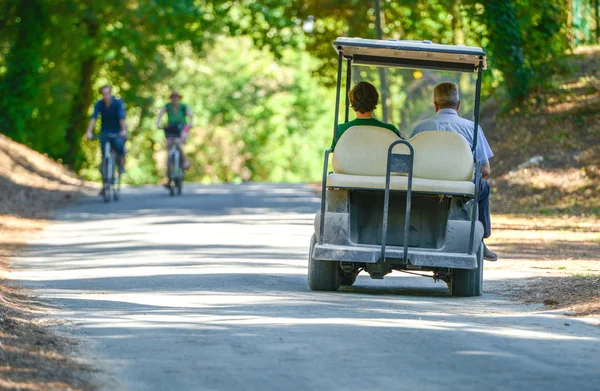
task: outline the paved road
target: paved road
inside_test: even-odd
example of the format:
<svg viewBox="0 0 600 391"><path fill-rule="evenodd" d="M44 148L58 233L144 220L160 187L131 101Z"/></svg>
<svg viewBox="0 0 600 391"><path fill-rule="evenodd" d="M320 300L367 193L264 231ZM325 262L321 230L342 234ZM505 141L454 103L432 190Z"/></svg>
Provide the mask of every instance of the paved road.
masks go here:
<svg viewBox="0 0 600 391"><path fill-rule="evenodd" d="M68 322L63 329L82 340L82 355L102 370L103 389L144 390L576 390L600 390L600 328L574 320L537 312L535 308L516 305L501 297L487 294L480 298L462 299L449 298L446 287L422 278L393 275L380 282L361 275L356 286L335 294L309 292L306 279L307 249L312 231L312 216L319 205L309 189L301 186L246 185L234 186L188 186L183 197L171 199L158 187L127 189L120 203L105 205L96 198L87 198L58 214L56 223L24 253L13 276L56 306L58 315Z"/></svg>

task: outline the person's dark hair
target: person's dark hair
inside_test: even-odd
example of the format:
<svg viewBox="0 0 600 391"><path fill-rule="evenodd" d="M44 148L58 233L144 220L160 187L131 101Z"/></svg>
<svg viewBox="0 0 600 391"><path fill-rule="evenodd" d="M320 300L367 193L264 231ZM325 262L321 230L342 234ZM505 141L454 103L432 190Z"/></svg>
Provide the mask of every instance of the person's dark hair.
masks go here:
<svg viewBox="0 0 600 391"><path fill-rule="evenodd" d="M111 90L112 92L112 87L109 85L103 85L103 86L98 89L100 90L98 90L101 95L102 93L102 91L106 88L108 88L110 92Z"/></svg>
<svg viewBox="0 0 600 391"><path fill-rule="evenodd" d="M370 83L363 81L358 83L349 91L348 95L350 102L351 107L356 111L363 113L367 113L373 111L376 107L379 102L379 95L376 88Z"/></svg>

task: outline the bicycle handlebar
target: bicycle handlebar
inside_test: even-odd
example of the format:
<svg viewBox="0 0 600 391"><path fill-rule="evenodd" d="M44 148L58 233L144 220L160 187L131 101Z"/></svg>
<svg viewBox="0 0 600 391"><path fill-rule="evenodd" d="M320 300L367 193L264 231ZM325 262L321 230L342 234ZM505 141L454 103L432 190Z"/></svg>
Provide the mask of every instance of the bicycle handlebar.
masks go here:
<svg viewBox="0 0 600 391"><path fill-rule="evenodd" d="M100 140L104 138L105 139L116 139L120 137L120 136L117 132L116 134L110 133L106 133L108 134L97 134L92 137L91 140Z"/></svg>

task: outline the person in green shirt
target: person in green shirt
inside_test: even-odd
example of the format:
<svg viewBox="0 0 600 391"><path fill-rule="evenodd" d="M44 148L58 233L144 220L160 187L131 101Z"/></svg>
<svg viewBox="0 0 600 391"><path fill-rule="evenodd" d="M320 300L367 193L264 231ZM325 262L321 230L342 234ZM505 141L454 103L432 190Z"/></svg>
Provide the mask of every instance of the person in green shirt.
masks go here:
<svg viewBox="0 0 600 391"><path fill-rule="evenodd" d="M337 140L339 140L345 131L354 126L373 126L385 128L393 132L401 138L406 139L405 135L397 129L394 125L382 122L374 118L373 112L379 102L379 95L375 86L365 81L360 81L348 92L348 97L352 108L355 112L357 118L351 121L338 125L337 130ZM331 148L335 148L336 141L335 138L332 142Z"/></svg>
<svg viewBox="0 0 600 391"><path fill-rule="evenodd" d="M167 150L170 149L173 143L177 144L181 153L183 169L188 170L190 163L183 150L182 146L185 142L188 136L189 130L192 126L193 114L187 105L181 103L182 96L178 91L173 90L170 96L171 102L165 105L160 111L157 117L156 124L159 129L164 129L167 143ZM167 126L162 126L162 118L166 112L167 116Z"/></svg>

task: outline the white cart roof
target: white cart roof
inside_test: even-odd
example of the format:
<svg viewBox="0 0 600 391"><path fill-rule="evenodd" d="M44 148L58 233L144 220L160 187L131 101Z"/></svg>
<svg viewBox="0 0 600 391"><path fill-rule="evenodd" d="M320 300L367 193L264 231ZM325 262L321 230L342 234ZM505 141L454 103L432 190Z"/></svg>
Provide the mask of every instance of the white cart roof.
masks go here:
<svg viewBox="0 0 600 391"><path fill-rule="evenodd" d="M355 64L359 65L397 67L444 70L466 72L476 72L481 60L483 64L483 69L487 69L487 57L482 48L462 45L451 45L437 44L430 41L395 40L377 40L356 38L338 37L333 44L337 52L342 54L344 58L349 59Z"/></svg>

